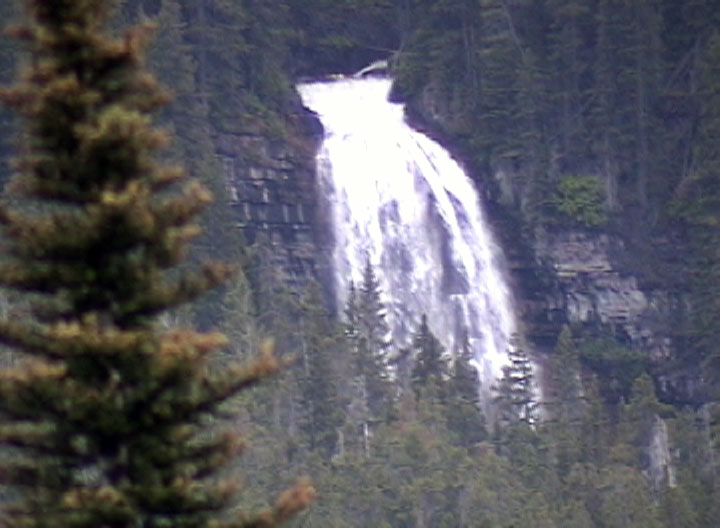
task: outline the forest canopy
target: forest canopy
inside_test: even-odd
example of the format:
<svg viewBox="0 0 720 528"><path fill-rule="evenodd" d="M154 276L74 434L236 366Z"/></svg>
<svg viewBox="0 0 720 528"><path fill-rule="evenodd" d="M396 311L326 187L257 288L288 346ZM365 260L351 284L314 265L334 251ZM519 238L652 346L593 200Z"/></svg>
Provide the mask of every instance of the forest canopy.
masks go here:
<svg viewBox="0 0 720 528"><path fill-rule="evenodd" d="M90 98L77 84L45 83L58 70L45 64L51 54L31 30L29 47L3 36L0 42L0 80L9 85L23 60L41 58L12 99L33 123L13 190L33 207L12 203L4 217L12 261L5 262L0 282L21 291L5 295L12 310L2 321L5 341L23 347L39 360L28 365L4 350L2 413L44 412L42 424L3 421L0 437L14 449L41 456L2 457L3 479L22 486L55 475L17 514L42 513L46 525L97 526L99 517L136 518L141 507L181 503L189 524L231 504L225 495L197 494L190 480L171 481L167 466L194 477L216 468L226 477L246 476L239 511L256 511L300 474L312 474L320 498L297 526L619 528L713 528L720 517L720 421L716 402L720 378L719 170L720 103L720 4L716 1L510 0L115 0L110 35L80 32L102 67ZM521 348L493 392L500 420L483 415L472 360L465 349L446 350L419 313L408 346L387 341L380 273L370 266L346 305L329 310L324 284L289 279L276 260L284 239L262 231L246 243L236 227L241 215L223 176L227 138L248 140L236 162L266 171L262 149L289 151L309 149L297 125L304 112L293 86L302 79L354 73L377 59L390 60L395 99L405 102L409 119L451 148L528 245L555 231L613 234L636 251L623 271L682 295L682 315L670 329L676 354L660 365L605 326L569 325L547 337L542 402L531 391L528 351ZM250 357L273 335L276 355L293 366L232 404L234 431L248 432L251 448L238 467L236 435L209 435L208 382L223 396L249 380L227 365ZM156 24L146 64L175 93L172 107L157 106L168 95L147 78L138 55L144 31L124 42L121 28L141 22ZM10 158L17 154L18 119L0 111L0 174L10 181ZM196 294L228 275L222 266L180 282L176 279L199 268L205 257L230 261L243 270L223 288L195 299ZM661 380L675 369L701 390L694 400L675 401ZM182 164L202 185L166 195L180 172L163 168L156 155ZM150 110L176 138L167 151L156 152L165 139L148 123ZM0 2L1 20L21 20L19 1ZM662 437L672 441L668 465L653 466ZM37 9L60 4L82 11L99 2L33 2ZM163 440L140 429L164 416ZM179 379L183 390L153 392L158 372L169 388ZM128 491L124 478L130 473L146 479ZM77 139L64 133L76 118L81 122ZM309 498L308 487L294 499L293 512ZM76 504L95 507L87 517L77 517ZM78 423L90 424L90 435L73 434ZM216 333L192 329L223 328L229 344ZM157 405L136 407L150 393ZM126 445L107 440L124 431ZM190 262L180 258L192 238ZM209 207L205 187L217 198ZM162 363L147 350L164 352Z"/></svg>

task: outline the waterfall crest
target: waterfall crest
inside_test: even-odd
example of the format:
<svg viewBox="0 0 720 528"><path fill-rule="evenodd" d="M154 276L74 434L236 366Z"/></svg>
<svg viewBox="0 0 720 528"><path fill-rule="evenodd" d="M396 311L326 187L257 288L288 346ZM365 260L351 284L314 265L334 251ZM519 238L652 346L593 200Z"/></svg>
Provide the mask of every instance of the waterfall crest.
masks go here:
<svg viewBox="0 0 720 528"><path fill-rule="evenodd" d="M381 282L393 341L400 346L405 345L422 314L426 314L431 329L449 351L454 352L465 332L475 355L481 391L486 397L507 362L507 351L516 326L510 292L499 263L499 252L483 216L477 191L463 170L439 144L408 126L404 119L403 105L387 102L391 81L385 77L302 84L298 88L305 105L318 114L325 130L325 137L317 159L319 186L333 216L334 249L333 253L334 277L339 306L344 305L350 281L359 282L367 258L374 267Z"/></svg>

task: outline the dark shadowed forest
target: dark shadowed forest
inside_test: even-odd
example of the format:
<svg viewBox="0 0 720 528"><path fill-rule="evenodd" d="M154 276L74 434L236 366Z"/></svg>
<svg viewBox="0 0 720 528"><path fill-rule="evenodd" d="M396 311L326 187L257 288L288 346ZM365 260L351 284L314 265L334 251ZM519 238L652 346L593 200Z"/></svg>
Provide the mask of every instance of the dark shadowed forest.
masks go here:
<svg viewBox="0 0 720 528"><path fill-rule="evenodd" d="M143 118L131 125L147 135L131 144L148 189L125 195L113 186L114 163L129 163L126 149L106 158L75 172L72 188L38 177L49 143L61 153L50 169L63 170L67 146L52 116L28 127L36 108L20 101L0 110L0 179L11 181L11 159L22 155L18 179L4 199L12 204L29 191L32 204L15 206L29 226L11 229L3 211L4 251L37 274L22 274L16 261L2 266L2 363L9 372L24 361L15 348L48 350L43 360L63 359L88 390L108 384L115 371L134 374L114 381L118 394L134 379L129 399L153 395L153 375L192 379L153 412L127 411L124 433L132 452L132 420L190 420L196 438L182 453L170 428L160 444L148 436L144 447L189 480L168 484L160 469L131 490L136 501L147 495L147 508L191 508L183 523L160 516L136 524L67 516L66 526L144 526L197 526L205 511L258 512L302 475L309 475L318 496L287 524L296 527L479 528L716 528L720 517L720 2L708 0L280 0L114 0L109 32L118 35L128 26L148 22L155 25L144 64L174 95L168 106L138 76L106 80L101 89L124 91L131 107L153 119L174 138L164 151ZM242 138L238 166L263 167L256 143L311 155L317 145L307 139L308 114L294 88L298 82L351 74L380 59L388 61L394 100L404 102L409 122L442 142L464 165L497 213L501 246L514 239L525 248L536 248L555 233L570 232L619 240L620 273L674 301L664 326L667 353L659 358L607 321L578 321L566 315L545 314L551 329L521 342L491 392L492 402L480 402L472 354L464 343L447 350L419 313L408 344L390 340L379 272L369 263L341 306L330 303L324 275L294 276L278 264L278 242L270 231L245 225L226 177L226 138ZM102 482L105 460L125 460L101 441L105 425L97 425L97 445L79 436L65 439L59 448L98 455L69 469L49 454L41 472L61 468L58 479L99 489L124 482L150 462L126 463L116 481ZM90 338L63 351L64 335L106 336L109 328L160 348L177 345L172 365L137 366L138 354L103 359ZM84 237L98 226L93 218L69 230L64 213L94 192L99 203L114 203L125 230ZM8 86L39 52L14 37L0 39L0 82ZM33 402L76 401L84 420L108 421L83 398L97 398L111 416L116 401L72 386L54 387ZM189 481L211 470L243 477L237 503L225 495L196 495ZM180 192L175 204L164 194L163 164L184 166L216 199L205 209L205 191ZM82 283L42 267L47 258L67 265L66 254L97 257L107 271ZM116 270L100 254L122 251L137 236L150 263L139 272L132 254ZM68 324L61 336L30 328L31 339L12 335L17 315L33 314L39 325ZM0 380L1 418L26 410L28 400L9 398L18 380L9 375ZM306 505L312 493L301 483L302 500L278 503L265 513L282 522ZM0 2L0 21L28 21L18 0ZM214 432L230 413L232 429L248 442L240 459L235 441ZM61 211L34 210L34 200L63 191ZM149 211L173 232L169 236L131 219ZM0 439L13 450L23 443L0 424ZM521 287L544 292L549 281L539 274ZM233 370L235 361L250 361L263 351L254 371ZM55 491L37 495L36 509L59 499ZM197 467L183 465L183 455L208 460ZM122 209L123 199L145 204L149 209ZM3 483L23 487L23 479L0 474ZM53 439L72 433L58 419ZM32 97L44 98L40 72ZM112 289L115 301L86 284ZM198 213L202 235L187 226ZM202 267L209 258L233 265L229 266ZM48 305L35 298L50 293L59 296ZM36 371L43 384L58 372ZM29 526L51 526L51 515ZM167 208L146 204L150 194ZM7 526L20 526L9 509ZM152 494L159 481L168 495ZM31 220L48 216L55 226ZM200 329L173 335L176 327ZM119 506L110 515L132 515ZM97 191L106 184L117 196ZM531 366L542 362L541 377Z"/></svg>

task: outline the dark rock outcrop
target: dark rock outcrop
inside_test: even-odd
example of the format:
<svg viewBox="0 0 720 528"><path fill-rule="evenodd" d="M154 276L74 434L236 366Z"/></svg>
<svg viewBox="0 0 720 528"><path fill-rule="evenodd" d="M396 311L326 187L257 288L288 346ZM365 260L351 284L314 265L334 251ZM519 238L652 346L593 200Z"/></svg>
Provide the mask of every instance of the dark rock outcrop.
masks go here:
<svg viewBox="0 0 720 528"><path fill-rule="evenodd" d="M534 347L537 360L543 364L545 355L551 352L562 326L568 324L611 335L623 345L646 354L662 398L667 402L697 405L702 402L703 392L698 365L686 364L678 367L681 350L679 322L687 314L687 299L681 285L683 269L676 261L678 256L663 250L660 243L648 250L652 242L639 249L631 236L637 226L629 226L626 233L560 224L550 229L537 225L532 212L527 210L529 189L524 184L523 169L505 160L498 160L497 166L485 172L475 168L472 175L480 188L497 238L505 253L518 311L527 337ZM452 101L431 81L416 99L407 102L407 110L412 123L442 143L461 160L472 159L461 139L446 132L457 129L456 122L461 117ZM673 268L663 277L647 280L647 272L638 262L653 262L643 267ZM464 163L472 171L472 163Z"/></svg>
<svg viewBox="0 0 720 528"><path fill-rule="evenodd" d="M322 260L323 235L323 214L319 207L315 178L314 156L322 136L322 128L314 115L298 104L297 112L289 118L287 137L280 139L270 139L267 134L248 131L218 134L216 138L216 151L221 164L237 227L241 229L248 243L254 243L261 233L272 247L273 265L284 274L290 285L318 277L323 266L328 265Z"/></svg>

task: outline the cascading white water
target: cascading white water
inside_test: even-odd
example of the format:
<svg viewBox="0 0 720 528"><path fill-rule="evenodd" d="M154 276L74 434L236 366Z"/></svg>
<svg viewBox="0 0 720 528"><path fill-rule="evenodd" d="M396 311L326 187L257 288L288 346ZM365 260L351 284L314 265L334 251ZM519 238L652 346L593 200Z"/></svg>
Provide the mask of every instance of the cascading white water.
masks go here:
<svg viewBox="0 0 720 528"><path fill-rule="evenodd" d="M404 119L403 106L387 101L391 81L382 77L300 85L298 89L305 104L318 114L325 130L324 142L317 158L319 184L332 212L335 244L333 258L338 301L343 306L351 278L358 283L368 257L379 276L384 293L393 340L397 344L404 345L423 313L427 315L430 328L448 350L454 351L460 337L466 330L476 358L482 392L487 394L507 362L507 351L516 328L510 292L499 266L498 252L483 216L477 191L461 168L439 144L409 127Z"/></svg>

